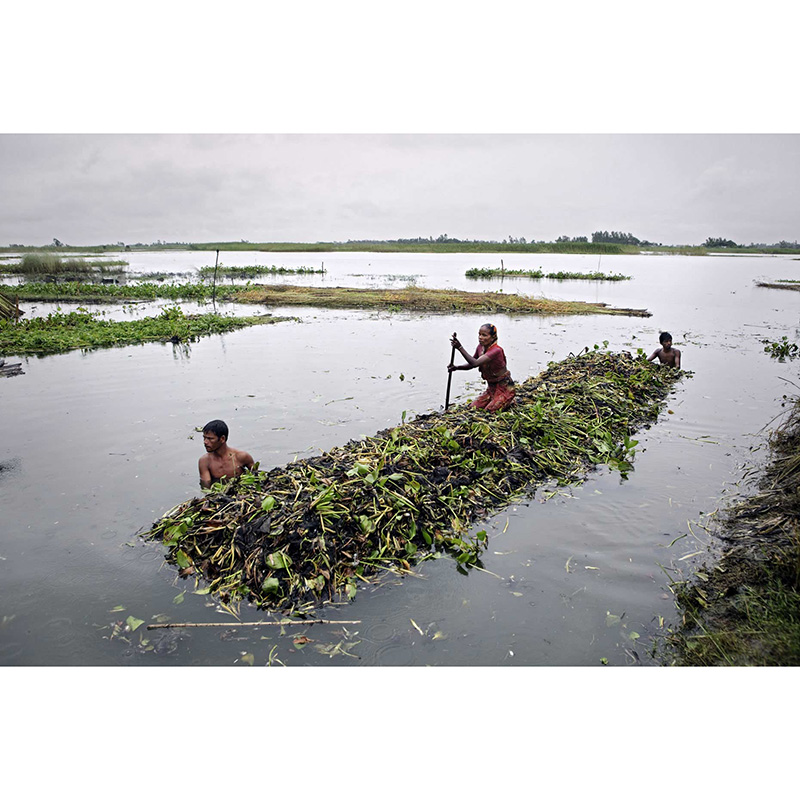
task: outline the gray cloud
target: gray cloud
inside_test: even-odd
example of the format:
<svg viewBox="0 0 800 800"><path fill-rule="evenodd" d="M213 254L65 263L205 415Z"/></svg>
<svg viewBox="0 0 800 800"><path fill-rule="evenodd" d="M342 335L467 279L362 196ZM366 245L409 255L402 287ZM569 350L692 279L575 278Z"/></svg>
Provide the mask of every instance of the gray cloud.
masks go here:
<svg viewBox="0 0 800 800"><path fill-rule="evenodd" d="M796 216L800 178L800 137L793 135L585 135L438 135L230 135L22 135L0 135L0 243L45 244L54 237L76 244L122 241L193 240L312 241L447 235L463 238L501 239L509 235L540 239L590 234L599 229L628 231L641 238L673 244L702 242L707 236L722 236L743 242L800 238Z"/></svg>

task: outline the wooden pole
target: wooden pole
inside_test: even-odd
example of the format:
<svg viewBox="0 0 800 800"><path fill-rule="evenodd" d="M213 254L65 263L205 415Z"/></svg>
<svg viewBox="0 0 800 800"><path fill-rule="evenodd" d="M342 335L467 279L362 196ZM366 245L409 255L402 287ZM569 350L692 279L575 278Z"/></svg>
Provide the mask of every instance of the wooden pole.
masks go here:
<svg viewBox="0 0 800 800"><path fill-rule="evenodd" d="M448 371L448 378L446 395L445 408L445 412L449 406L451 385L452 377L452 371ZM450 366L454 365L454 360L456 348L453 346L451 352ZM457 338L457 335L454 331L453 338Z"/></svg>
<svg viewBox="0 0 800 800"><path fill-rule="evenodd" d="M214 275L213 281L212 296L212 302L215 307L215 300L216 286L217 274L219 255L219 250L216 250L216 257Z"/></svg>
<svg viewBox="0 0 800 800"><path fill-rule="evenodd" d="M360 624L361 620L294 620L290 621L272 621L238 622L202 623L161 623L148 625L147 629L181 628L222 627L263 626L279 626L302 625L327 624L349 625Z"/></svg>

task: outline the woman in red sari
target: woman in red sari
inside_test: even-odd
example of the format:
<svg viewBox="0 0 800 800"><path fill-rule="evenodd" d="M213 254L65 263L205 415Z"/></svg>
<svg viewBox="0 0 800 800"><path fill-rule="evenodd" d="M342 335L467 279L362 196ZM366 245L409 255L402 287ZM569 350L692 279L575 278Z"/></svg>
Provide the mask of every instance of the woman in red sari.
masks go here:
<svg viewBox="0 0 800 800"><path fill-rule="evenodd" d="M470 404L475 408L484 408L490 411L500 411L513 403L515 396L514 384L506 364L506 358L503 350L497 343L497 328L491 324L485 324L478 330L479 345L471 357L454 335L451 340L451 345L461 353L468 363L457 366L448 364L448 371L473 369L477 367L488 384L487 390Z"/></svg>

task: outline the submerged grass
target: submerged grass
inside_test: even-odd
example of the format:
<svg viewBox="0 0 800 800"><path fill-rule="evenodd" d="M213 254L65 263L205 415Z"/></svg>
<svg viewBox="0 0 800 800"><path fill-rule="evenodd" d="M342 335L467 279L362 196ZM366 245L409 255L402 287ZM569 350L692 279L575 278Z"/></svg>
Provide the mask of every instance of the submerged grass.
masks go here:
<svg viewBox="0 0 800 800"><path fill-rule="evenodd" d="M467 537L467 526L546 481L579 482L594 465L605 464L627 475L637 441L629 438L635 429L654 422L669 390L682 374L674 368L655 367L643 358L597 351L564 360L517 387L517 404L507 411L496 415L463 406L423 416L360 441L267 472L257 471L211 487L209 494L182 503L159 520L145 535L168 546L167 559L178 567L181 576L202 580L226 603L246 599L264 607L301 613L344 596L353 599L360 583L371 583L381 570L409 571L411 564L449 551L462 569L481 565L480 554L487 544L485 531Z"/></svg>
<svg viewBox="0 0 800 800"><path fill-rule="evenodd" d="M762 474L755 494L740 501L728 509L716 533L724 543L725 549L717 565L676 586L677 603L682 617L680 629L667 639L670 651L665 660L681 666L752 665L777 666L800 666L800 400L795 400L787 418L770 439L770 459Z"/></svg>
<svg viewBox="0 0 800 800"><path fill-rule="evenodd" d="M16 323L0 319L0 352L11 355L41 355L58 353L76 349L100 348L156 341L191 342L203 336L235 330L244 327L283 321L287 318L264 316L240 317L224 317L216 314L186 315L177 307L162 310L161 315L137 320L117 321L106 320L84 311L50 314L46 317L38 317Z"/></svg>
<svg viewBox="0 0 800 800"><path fill-rule="evenodd" d="M537 279L546 278L556 280L618 281L631 280L631 277L616 273L604 273L599 271L589 272L572 272L562 271L546 273L541 269L535 270L514 269L510 270L491 268L471 268L464 273L467 278L516 278L514 277Z"/></svg>
<svg viewBox="0 0 800 800"><path fill-rule="evenodd" d="M217 267L209 266L202 267L199 271L201 277L210 278L216 273L218 277L250 279L263 275L312 274L324 274L325 270L321 268L299 267L295 268L271 266L251 265L253 266L221 266Z"/></svg>

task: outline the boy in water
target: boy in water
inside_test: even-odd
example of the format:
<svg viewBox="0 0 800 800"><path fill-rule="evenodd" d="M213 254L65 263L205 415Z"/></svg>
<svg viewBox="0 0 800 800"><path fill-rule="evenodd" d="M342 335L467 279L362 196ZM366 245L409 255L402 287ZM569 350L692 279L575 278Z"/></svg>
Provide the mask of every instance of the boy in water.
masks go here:
<svg viewBox="0 0 800 800"><path fill-rule="evenodd" d="M653 361L657 356L661 364L672 366L680 370L681 362L681 355L680 350L672 347L672 337L670 333L665 331L660 334L659 339L662 346L655 350L653 354L649 357L648 361Z"/></svg>
<svg viewBox="0 0 800 800"><path fill-rule="evenodd" d="M203 429L203 437L206 454L199 459L200 484L203 489L208 488L215 482L223 478L233 478L252 468L254 464L254 460L247 452L229 447L227 441L229 430L225 422L221 420L212 420Z"/></svg>

